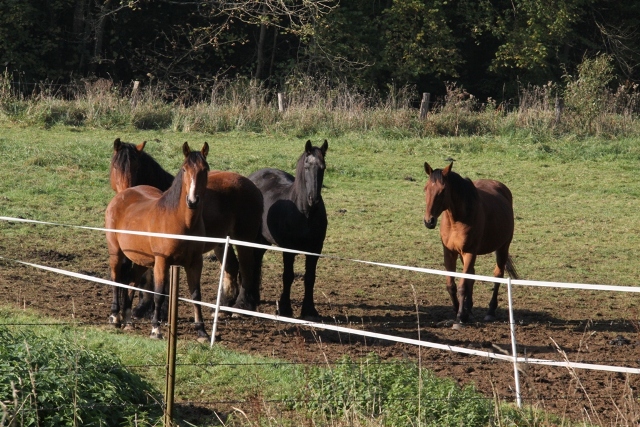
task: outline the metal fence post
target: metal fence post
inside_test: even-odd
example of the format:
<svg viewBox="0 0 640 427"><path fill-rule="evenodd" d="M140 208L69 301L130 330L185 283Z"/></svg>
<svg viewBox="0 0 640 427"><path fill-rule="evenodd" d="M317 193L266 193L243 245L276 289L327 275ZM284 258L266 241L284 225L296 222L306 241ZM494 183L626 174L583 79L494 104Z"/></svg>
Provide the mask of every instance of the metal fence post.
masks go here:
<svg viewBox="0 0 640 427"><path fill-rule="evenodd" d="M522 407L521 395L519 377L519 373L517 363L517 348L515 330L515 325L513 309L512 296L512 290L511 277L508 277L507 284L508 297L509 313L509 320L510 330L512 349L514 368L514 374L516 393L516 400L518 408Z"/></svg>
<svg viewBox="0 0 640 427"><path fill-rule="evenodd" d="M221 269L217 297L212 330L211 341L210 347L212 347L215 341L215 337L217 329L217 325L219 313L219 309L221 297L221 293L223 288L224 276L229 245L230 238L227 236L225 244L223 259L221 265Z"/></svg>
<svg viewBox="0 0 640 427"><path fill-rule="evenodd" d="M169 313L169 336L167 352L167 361L165 391L165 404L164 423L165 427L169 427L173 425L173 411L175 383L176 351L177 337L177 318L179 279L179 267L172 265L170 269Z"/></svg>

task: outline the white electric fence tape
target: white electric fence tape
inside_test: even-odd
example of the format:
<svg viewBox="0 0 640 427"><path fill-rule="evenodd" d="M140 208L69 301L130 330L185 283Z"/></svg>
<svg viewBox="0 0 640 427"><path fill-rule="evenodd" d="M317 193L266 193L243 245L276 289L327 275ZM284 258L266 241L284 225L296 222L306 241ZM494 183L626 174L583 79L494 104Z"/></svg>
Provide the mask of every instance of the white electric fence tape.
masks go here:
<svg viewBox="0 0 640 427"><path fill-rule="evenodd" d="M449 351L458 353L508 361L512 363L516 360L513 356L429 342L360 330L329 324L313 322L252 311L239 309L203 302L199 302L185 298L178 298L182 301L228 312L293 324L383 340ZM305 255L315 255L321 257L418 272L447 276L462 277L491 282L507 283L508 279L449 272L439 270L413 267L343 258L286 249L273 246L268 246L229 239L211 238L120 230L114 230L96 227L78 226L0 216L0 220L6 221L60 226L107 232L113 232L188 240L234 244ZM640 374L640 368L625 367L551 360L522 357L518 357L516 362L532 364L614 372ZM640 287L580 284L554 282L519 280L511 280L511 285L517 285L626 292L640 292ZM135 290L140 290L154 294L154 292L87 275L12 259L0 256L2 260L14 262L40 269L88 281Z"/></svg>

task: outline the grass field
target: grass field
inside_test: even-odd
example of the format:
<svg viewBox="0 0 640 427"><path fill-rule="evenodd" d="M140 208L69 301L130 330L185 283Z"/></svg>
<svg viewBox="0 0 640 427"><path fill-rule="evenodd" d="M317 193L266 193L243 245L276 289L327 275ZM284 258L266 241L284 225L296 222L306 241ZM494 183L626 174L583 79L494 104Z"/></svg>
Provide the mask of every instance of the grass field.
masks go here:
<svg viewBox="0 0 640 427"><path fill-rule="evenodd" d="M423 209L424 161L441 168L449 155L455 159L454 170L472 179L491 178L503 181L513 191L516 227L512 250L522 276L528 279L630 285L636 284L636 261L640 253L640 226L637 220L640 189L636 171L640 160L640 144L633 139L613 141L594 139L538 142L524 138L477 138L389 139L376 135L347 135L329 140L324 196L330 224L323 252L342 257L401 264L434 267L441 264L438 232L426 230L422 224ZM77 225L102 226L104 209L113 195L108 183L108 168L113 140L118 137L131 142L149 141L146 150L170 171L175 171L181 162L180 144L185 140L197 147L207 140L211 146L209 161L212 168L247 173L268 166L291 171L306 139L258 134L183 134L168 132L126 132L65 128L45 129L3 127L0 137L0 211L2 215ZM3 226L3 234L22 233L21 228ZM70 230L55 229L55 234L74 233ZM309 137L318 145L324 136Z"/></svg>
<svg viewBox="0 0 640 427"><path fill-rule="evenodd" d="M447 157L454 157L454 170L470 179L491 178L503 181L513 191L516 227L511 251L521 275L524 279L635 286L640 248L640 225L638 221L640 182L636 176L640 161L640 143L637 139L565 138L555 140L525 135L494 137L418 138L394 136L388 132L294 137L265 133L235 133L205 134L162 131L112 130L55 126L48 129L5 124L0 128L0 215L75 225L104 226L104 209L113 195L108 180L109 161L114 138L136 143L148 141L146 150L173 174L182 161L181 145L185 140L197 148L206 140L210 145L209 163L213 169L230 170L246 174L263 167L275 167L291 172L307 138L317 145L328 138L327 169L323 194L330 222L323 253L337 257L441 269L442 255L438 231L425 229L421 221L424 209L423 187L426 177L422 166L426 160L434 167L445 167ZM34 252L56 249L60 253L84 252L97 263L105 264L106 250L103 237L64 227L25 226L1 221L0 257L22 259ZM371 291L370 285L381 282L393 283L403 272L361 267L349 262L320 262L318 269L319 281L358 283L363 296ZM601 316L617 310L637 310L637 303L630 299L615 305L607 305L605 295L592 295L592 299L603 300ZM476 273L489 275L493 269L492 257L479 257ZM443 285L440 277L415 281L417 286ZM266 256L267 275L278 268L275 256ZM328 298L319 292L316 299Z"/></svg>

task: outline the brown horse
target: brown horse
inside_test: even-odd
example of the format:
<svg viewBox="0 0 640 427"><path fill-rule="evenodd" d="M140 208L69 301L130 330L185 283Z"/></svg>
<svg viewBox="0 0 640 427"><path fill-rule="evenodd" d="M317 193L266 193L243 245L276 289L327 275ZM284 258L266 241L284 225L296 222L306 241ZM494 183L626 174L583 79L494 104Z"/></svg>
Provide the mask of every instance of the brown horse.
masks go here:
<svg viewBox="0 0 640 427"><path fill-rule="evenodd" d="M475 274L474 266L477 255L487 254L496 251L496 265L494 269L494 277L503 278L505 268L513 279L518 277L509 254L509 250L514 230L514 218L511 192L503 183L493 180L478 180L473 182L452 171L453 162L443 169L433 170L426 161L423 166L429 178L425 186L426 202L426 211L424 217L424 225L430 229L435 228L438 217L442 214L440 232L444 253L444 264L447 271L455 272L458 256L463 261L463 273ZM447 275L447 289L450 295L456 315L456 321L453 328L459 328L463 322L467 322L473 306L473 288L474 280L462 278L457 288L453 277ZM494 321L498 300L499 283L495 283L493 293L485 321Z"/></svg>
<svg viewBox="0 0 640 427"><path fill-rule="evenodd" d="M206 158L209 148L206 142L201 151L191 151L186 141L182 147L185 159L179 172L169 189L164 193L155 187L143 185L129 188L117 194L108 205L105 215L105 226L109 229L114 229L195 236L204 236L203 208L209 168ZM122 282L122 267L125 256L137 265L146 268L153 268L154 274L155 308L152 323L151 338L161 338L160 323L160 311L162 304L170 265L179 265L185 268L191 298L196 301L201 300L200 281L203 263L202 255L204 242L144 236L107 231L106 235L110 259L111 281ZM128 292L115 287L111 318L117 325L121 319L118 294L122 295L125 325L131 323L131 305ZM200 305L194 304L194 317L195 327L199 340L209 339L204 327Z"/></svg>
<svg viewBox="0 0 640 427"><path fill-rule="evenodd" d="M263 199L260 190L247 178L237 173L224 171L210 171L208 177L207 188L205 194L203 217L206 236L217 238L230 237L240 241L256 242L261 234ZM165 191L173 180L173 176L167 172L148 154L144 150L146 142L136 145L122 141L118 138L114 142L114 148L110 168L110 180L112 188L117 192L136 185L150 185ZM237 308L250 309L254 310L260 301L259 291L261 263L254 256L254 249L246 246L236 246L237 257L233 250L228 251L223 283L222 305L233 305ZM207 243L204 247L205 252L213 249L217 257L221 262L224 252L224 244ZM147 296L134 312L135 317L141 317L153 301Z"/></svg>

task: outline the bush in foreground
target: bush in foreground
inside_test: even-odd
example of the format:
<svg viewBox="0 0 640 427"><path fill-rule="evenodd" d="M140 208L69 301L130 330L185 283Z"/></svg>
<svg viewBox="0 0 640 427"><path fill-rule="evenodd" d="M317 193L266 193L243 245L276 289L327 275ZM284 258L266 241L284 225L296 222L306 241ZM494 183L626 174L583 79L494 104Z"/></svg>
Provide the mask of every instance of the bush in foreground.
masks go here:
<svg viewBox="0 0 640 427"><path fill-rule="evenodd" d="M134 417L137 425L145 425L152 412L157 420L159 409L153 396L158 394L140 377L131 373L113 356L88 350L63 338L50 338L29 330L14 332L5 326L0 325L0 401L2 405L1 425L40 426L78 425L91 426L111 426L133 424Z"/></svg>

